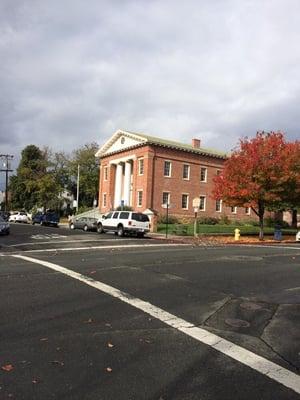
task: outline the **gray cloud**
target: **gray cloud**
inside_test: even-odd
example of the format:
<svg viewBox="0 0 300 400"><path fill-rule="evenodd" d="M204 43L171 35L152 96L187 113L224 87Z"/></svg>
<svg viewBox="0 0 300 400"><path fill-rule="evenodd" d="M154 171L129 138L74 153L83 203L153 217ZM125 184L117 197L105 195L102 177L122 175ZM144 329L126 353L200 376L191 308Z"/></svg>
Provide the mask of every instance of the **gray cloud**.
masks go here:
<svg viewBox="0 0 300 400"><path fill-rule="evenodd" d="M299 49L300 33L298 18L300 7L298 0L256 0L174 1L138 0L98 1L52 0L41 2L37 0L2 0L0 7L0 114L0 151L18 155L27 144L34 143L40 146L49 145L55 150L71 150L87 142L96 141L101 144L118 128L128 129L188 142L194 137L200 137L204 146L225 150L231 149L241 136L253 136L258 129L283 129L290 141L299 138L300 115L297 110L300 98L300 53Z"/></svg>

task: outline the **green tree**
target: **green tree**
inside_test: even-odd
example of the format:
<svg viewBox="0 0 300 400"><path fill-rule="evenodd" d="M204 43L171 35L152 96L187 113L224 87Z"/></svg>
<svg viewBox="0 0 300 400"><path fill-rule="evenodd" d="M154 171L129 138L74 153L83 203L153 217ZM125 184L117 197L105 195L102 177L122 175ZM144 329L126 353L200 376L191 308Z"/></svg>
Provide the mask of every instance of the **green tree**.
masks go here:
<svg viewBox="0 0 300 400"><path fill-rule="evenodd" d="M16 175L11 177L9 190L11 191L11 201L12 207L21 209L30 210L35 207L41 207L48 208L55 203L59 194L59 186L57 183L49 165L48 154L47 150L43 151L34 145L29 145L21 152L21 158Z"/></svg>

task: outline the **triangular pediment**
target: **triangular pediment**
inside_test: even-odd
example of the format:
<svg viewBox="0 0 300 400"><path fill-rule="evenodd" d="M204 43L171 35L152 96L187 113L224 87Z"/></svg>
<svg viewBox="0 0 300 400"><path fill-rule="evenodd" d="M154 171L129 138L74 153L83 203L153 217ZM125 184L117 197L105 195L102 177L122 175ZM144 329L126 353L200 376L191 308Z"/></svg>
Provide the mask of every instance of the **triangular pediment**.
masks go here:
<svg viewBox="0 0 300 400"><path fill-rule="evenodd" d="M118 130L113 135L96 153L96 157L102 157L109 154L126 150L141 144L147 142L147 138L146 140L145 137L126 131Z"/></svg>

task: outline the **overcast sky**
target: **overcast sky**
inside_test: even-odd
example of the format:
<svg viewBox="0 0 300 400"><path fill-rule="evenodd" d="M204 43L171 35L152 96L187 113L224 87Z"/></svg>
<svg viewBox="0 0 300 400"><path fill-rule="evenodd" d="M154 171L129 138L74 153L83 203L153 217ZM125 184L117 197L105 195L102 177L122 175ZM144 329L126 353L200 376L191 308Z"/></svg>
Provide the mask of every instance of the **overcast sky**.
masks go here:
<svg viewBox="0 0 300 400"><path fill-rule="evenodd" d="M101 146L118 128L136 131L190 143L192 138L200 138L203 146L228 151L237 144L239 137L252 136L259 130L283 130L289 140L299 139L300 109L300 0L118 0L0 0L0 153L14 154L17 160L21 151L27 144L47 145L56 150L68 151L95 140Z"/></svg>

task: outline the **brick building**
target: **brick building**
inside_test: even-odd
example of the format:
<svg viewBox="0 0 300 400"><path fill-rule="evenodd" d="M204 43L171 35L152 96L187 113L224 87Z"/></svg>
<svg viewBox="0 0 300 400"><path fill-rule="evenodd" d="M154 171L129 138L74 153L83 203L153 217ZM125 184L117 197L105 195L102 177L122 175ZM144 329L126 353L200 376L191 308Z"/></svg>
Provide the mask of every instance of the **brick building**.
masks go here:
<svg viewBox="0 0 300 400"><path fill-rule="evenodd" d="M203 148L199 139L193 139L190 145L132 132L118 130L99 150L95 156L100 158L100 179L99 202L100 212L106 212L121 205L127 205L138 211L143 211L150 208L160 214L166 213L162 204L170 203L170 214L182 217L194 217L193 198L200 198L199 217L204 216L219 217L226 215L231 219L256 218L249 208L229 207L212 198L213 177L221 171L223 164L226 159L226 154L216 151Z"/></svg>

